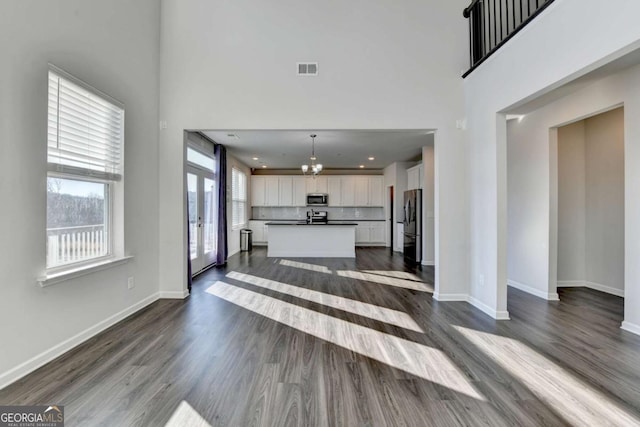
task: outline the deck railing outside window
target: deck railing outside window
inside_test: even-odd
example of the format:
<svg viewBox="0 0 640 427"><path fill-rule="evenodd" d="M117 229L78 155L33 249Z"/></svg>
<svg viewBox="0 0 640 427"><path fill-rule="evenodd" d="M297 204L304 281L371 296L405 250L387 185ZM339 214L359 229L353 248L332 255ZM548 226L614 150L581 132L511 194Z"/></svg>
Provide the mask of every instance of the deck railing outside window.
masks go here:
<svg viewBox="0 0 640 427"><path fill-rule="evenodd" d="M469 21L470 49L470 69L462 76L465 77L527 24L555 0L473 0L469 6L464 10L463 15Z"/></svg>
<svg viewBox="0 0 640 427"><path fill-rule="evenodd" d="M87 226L53 228L47 229L47 245L48 257L47 255L48 268L108 255L109 251L108 242L105 225L89 225Z"/></svg>

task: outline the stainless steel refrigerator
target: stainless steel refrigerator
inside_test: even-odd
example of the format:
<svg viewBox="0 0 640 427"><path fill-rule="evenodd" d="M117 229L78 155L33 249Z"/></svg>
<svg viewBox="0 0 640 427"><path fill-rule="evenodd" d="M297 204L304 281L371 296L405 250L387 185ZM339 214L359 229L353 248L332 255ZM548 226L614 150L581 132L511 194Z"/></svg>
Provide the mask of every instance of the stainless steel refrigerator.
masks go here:
<svg viewBox="0 0 640 427"><path fill-rule="evenodd" d="M403 207L404 211L404 256L409 262L420 263L422 256L422 190L410 190L404 192L404 203Z"/></svg>

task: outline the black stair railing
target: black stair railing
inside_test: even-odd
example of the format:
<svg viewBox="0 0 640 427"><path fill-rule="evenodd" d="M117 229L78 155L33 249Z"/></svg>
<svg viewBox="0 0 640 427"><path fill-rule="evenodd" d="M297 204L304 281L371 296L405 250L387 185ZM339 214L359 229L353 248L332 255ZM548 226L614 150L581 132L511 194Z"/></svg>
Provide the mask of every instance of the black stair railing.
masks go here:
<svg viewBox="0 0 640 427"><path fill-rule="evenodd" d="M555 0L473 0L469 6L463 10L463 16L468 19L469 24L470 56L470 68L462 77L467 76L478 66L525 26Z"/></svg>

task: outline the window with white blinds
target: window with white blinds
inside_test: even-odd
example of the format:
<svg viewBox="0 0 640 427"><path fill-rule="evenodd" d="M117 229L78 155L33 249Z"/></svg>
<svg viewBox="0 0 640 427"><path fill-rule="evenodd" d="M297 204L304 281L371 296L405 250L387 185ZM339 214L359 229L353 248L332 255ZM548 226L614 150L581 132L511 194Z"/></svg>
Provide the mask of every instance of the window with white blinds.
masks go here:
<svg viewBox="0 0 640 427"><path fill-rule="evenodd" d="M246 223L247 187L246 176L243 172L236 168L232 168L232 226L235 227L244 226Z"/></svg>
<svg viewBox="0 0 640 427"><path fill-rule="evenodd" d="M121 104L51 65L49 72L48 101L48 156L49 170L58 172L95 177L116 181L122 178L122 157L124 126L124 110Z"/></svg>

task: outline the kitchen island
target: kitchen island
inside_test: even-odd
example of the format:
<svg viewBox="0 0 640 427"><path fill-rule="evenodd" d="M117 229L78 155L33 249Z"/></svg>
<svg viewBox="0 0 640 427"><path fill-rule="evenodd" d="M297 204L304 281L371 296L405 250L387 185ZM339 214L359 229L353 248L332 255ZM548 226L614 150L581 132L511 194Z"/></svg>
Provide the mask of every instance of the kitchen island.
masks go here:
<svg viewBox="0 0 640 427"><path fill-rule="evenodd" d="M338 221L318 222L310 223L302 221L293 221L289 222L272 222L266 223L269 227L267 255L271 257L318 257L341 258L355 258L355 231L357 223L353 222Z"/></svg>

